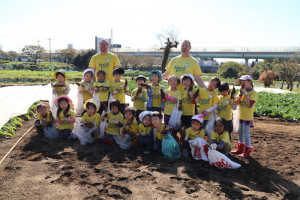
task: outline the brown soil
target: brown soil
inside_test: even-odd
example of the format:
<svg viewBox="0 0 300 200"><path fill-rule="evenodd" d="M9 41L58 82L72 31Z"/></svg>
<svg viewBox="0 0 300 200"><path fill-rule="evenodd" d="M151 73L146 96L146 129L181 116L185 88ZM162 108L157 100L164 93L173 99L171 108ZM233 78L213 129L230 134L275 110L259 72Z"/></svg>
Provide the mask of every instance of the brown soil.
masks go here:
<svg viewBox="0 0 300 200"><path fill-rule="evenodd" d="M209 199L300 199L300 146L299 123L290 123L278 119L264 118L256 118L255 127L251 131L253 144L255 151L250 159L242 159L235 156L229 156L234 161L241 164L241 168L234 170L223 170L210 166L206 161L198 161L187 158L181 158L177 160L169 160L158 154L142 155L140 149L121 150L117 145L107 145L98 140L94 145L81 146L78 141L64 140L52 140L36 136L35 131L31 131L17 146L0 167L0 199L129 199L198 199L202 198ZM4 155L20 136L16 136L12 139L0 141L0 159ZM18 132L24 134L34 121L29 121ZM237 135L232 135L233 146L236 146Z"/></svg>

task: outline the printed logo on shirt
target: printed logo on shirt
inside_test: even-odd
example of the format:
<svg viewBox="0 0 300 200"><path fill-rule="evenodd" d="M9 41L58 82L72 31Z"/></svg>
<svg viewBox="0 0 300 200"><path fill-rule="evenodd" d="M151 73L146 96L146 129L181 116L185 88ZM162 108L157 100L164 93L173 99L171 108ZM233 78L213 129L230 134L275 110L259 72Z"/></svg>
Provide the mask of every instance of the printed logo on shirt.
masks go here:
<svg viewBox="0 0 300 200"><path fill-rule="evenodd" d="M100 63L99 62L99 66L101 69L108 68L109 68L109 63L102 63L104 64Z"/></svg>
<svg viewBox="0 0 300 200"><path fill-rule="evenodd" d="M176 72L185 72L186 68L185 67L175 66L174 68Z"/></svg>
<svg viewBox="0 0 300 200"><path fill-rule="evenodd" d="M201 103L201 105L209 105L210 103L210 99L200 99Z"/></svg>

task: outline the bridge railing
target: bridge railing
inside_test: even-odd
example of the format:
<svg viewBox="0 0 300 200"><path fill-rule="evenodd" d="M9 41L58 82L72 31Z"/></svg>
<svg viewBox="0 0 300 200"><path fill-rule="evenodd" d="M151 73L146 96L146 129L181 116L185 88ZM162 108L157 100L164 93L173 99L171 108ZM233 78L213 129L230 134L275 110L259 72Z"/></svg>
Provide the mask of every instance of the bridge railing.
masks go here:
<svg viewBox="0 0 300 200"><path fill-rule="evenodd" d="M191 52L296 52L300 53L300 46L253 46L249 47L192 47ZM115 48L111 50L114 52L160 52L164 51L157 48L118 48L120 49ZM172 52L180 52L180 48L174 49L173 47Z"/></svg>

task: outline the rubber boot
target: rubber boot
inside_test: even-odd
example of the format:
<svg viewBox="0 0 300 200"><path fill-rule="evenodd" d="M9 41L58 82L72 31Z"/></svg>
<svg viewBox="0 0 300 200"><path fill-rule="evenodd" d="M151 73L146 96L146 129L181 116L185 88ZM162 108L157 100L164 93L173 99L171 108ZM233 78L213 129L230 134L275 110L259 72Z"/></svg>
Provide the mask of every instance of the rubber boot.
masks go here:
<svg viewBox="0 0 300 200"><path fill-rule="evenodd" d="M250 147L246 147L245 150L246 151L242 154L237 156L245 158L249 157L251 152L253 152L253 148L251 145Z"/></svg>
<svg viewBox="0 0 300 200"><path fill-rule="evenodd" d="M245 144L243 143L238 143L238 145L237 150L233 151L230 152L233 154L241 154L245 152Z"/></svg>

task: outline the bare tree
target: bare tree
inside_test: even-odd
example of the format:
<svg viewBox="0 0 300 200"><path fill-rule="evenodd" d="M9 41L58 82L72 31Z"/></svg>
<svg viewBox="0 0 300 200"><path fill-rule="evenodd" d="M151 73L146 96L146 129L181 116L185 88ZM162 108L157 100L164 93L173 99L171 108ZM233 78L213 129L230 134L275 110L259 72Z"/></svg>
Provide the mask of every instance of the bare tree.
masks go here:
<svg viewBox="0 0 300 200"><path fill-rule="evenodd" d="M172 26L170 26L161 32L162 33L157 34L157 38L161 41L160 42L162 46L164 43L164 47L160 48L160 50L164 50L164 55L163 60L161 65L163 74L165 72L165 68L168 60L169 55L171 51L171 48L177 48L177 46L179 43L178 34L179 34L177 30Z"/></svg>
<svg viewBox="0 0 300 200"><path fill-rule="evenodd" d="M41 55L45 50L42 46L38 45L29 45L25 46L22 50L22 54L31 58L35 65L36 63L37 65L37 58L38 60L41 56Z"/></svg>

